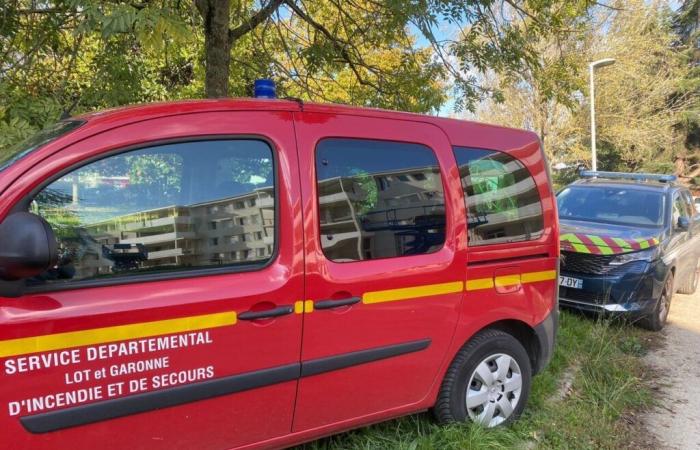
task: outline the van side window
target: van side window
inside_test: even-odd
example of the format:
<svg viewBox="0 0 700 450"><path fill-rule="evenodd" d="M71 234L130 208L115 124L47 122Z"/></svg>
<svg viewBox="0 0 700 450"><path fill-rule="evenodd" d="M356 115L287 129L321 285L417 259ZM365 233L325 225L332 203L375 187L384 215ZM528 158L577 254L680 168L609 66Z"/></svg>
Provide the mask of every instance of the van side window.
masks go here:
<svg viewBox="0 0 700 450"><path fill-rule="evenodd" d="M543 220L541 202L535 182L527 169L518 160L503 152L455 147L454 152L459 169L467 208L469 245L474 246L532 240L539 238L543 232Z"/></svg>
<svg viewBox="0 0 700 450"><path fill-rule="evenodd" d="M445 212L443 187L437 158L431 149L423 145L382 141L351 139L326 139L319 143L316 150L316 166L321 242L325 256L334 261L354 261L424 254L439 251L445 240Z"/></svg>
<svg viewBox="0 0 700 450"><path fill-rule="evenodd" d="M42 190L34 199L31 209L50 223L57 237L60 263L35 282L42 283L122 277L139 274L231 265L261 264L270 259L275 237L275 202L272 149L265 142L257 140L213 140L170 144L120 153L91 163L64 175Z"/></svg>

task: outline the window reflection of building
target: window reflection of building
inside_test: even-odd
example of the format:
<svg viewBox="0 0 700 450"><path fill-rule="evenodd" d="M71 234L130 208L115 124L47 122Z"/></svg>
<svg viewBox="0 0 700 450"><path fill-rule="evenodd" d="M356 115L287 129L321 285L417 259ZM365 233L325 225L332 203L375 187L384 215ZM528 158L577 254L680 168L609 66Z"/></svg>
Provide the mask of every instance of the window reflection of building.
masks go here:
<svg viewBox="0 0 700 450"><path fill-rule="evenodd" d="M437 167L423 167L361 175L337 177L319 180L318 189L322 246L327 257L336 261L361 260L424 253L434 250L444 242L445 212L441 178Z"/></svg>
<svg viewBox="0 0 700 450"><path fill-rule="evenodd" d="M543 229L542 209L538 189L527 168L507 154L482 150L458 149L455 154L458 158L460 175L465 192L467 205L469 238L470 245L492 244L502 242L511 242L537 239L542 235ZM467 159L467 163L460 163L461 158ZM472 159L470 154L477 156Z"/></svg>
<svg viewBox="0 0 700 450"><path fill-rule="evenodd" d="M123 247L140 245L145 249L146 259L137 265L143 269L173 266L204 266L265 260L271 256L274 246L274 192L271 186L242 195L188 206L170 206L121 216L84 226L88 238L82 240L84 255L76 260L76 279L113 272L114 262L104 253Z"/></svg>

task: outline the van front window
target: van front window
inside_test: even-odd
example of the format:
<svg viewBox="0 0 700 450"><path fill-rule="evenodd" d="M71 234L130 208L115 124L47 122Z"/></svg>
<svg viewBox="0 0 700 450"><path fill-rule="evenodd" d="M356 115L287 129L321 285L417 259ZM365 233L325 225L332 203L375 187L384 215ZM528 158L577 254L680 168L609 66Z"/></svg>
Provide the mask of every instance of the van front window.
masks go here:
<svg viewBox="0 0 700 450"><path fill-rule="evenodd" d="M0 172L13 164L17 161L33 151L66 134L82 125L85 121L73 120L68 121L62 121L54 124L26 139L5 149L0 149Z"/></svg>

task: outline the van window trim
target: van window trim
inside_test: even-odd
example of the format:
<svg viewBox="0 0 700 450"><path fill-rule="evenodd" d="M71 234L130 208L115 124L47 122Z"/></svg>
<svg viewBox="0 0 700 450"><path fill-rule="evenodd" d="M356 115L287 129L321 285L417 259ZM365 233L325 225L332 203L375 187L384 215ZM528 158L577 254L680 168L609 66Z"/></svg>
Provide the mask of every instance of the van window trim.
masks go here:
<svg viewBox="0 0 700 450"><path fill-rule="evenodd" d="M331 140L344 140L365 141L384 142L398 144L408 144L419 145L424 147L431 151L436 160L444 195L449 191L449 187L446 183L443 167L441 166L437 151L432 147L425 143L406 140L401 140L380 138L353 137L334 135L319 137L314 144L313 153L313 161L314 176L313 180L316 212L317 216L316 224L316 228L318 236L318 245L324 260L333 264L341 264L345 265L367 263L373 261L388 261L400 258L419 258L437 254L444 250L446 246L448 238L448 231L452 231L454 227L453 219L448 211L448 202L444 203L445 213L445 238L440 247L431 252L421 254L386 257L348 261L337 261L329 258L323 249L320 217L320 198L318 194L318 174L316 168L318 149L319 144L324 141Z"/></svg>
<svg viewBox="0 0 700 450"><path fill-rule="evenodd" d="M169 272L136 274L123 277L117 277L106 279L93 279L73 281L67 281L63 283L30 285L25 283L24 295L65 291L163 281L231 274L237 274L263 271L275 263L279 256L280 243L279 178L279 157L277 152L281 151L269 137L258 134L215 134L151 140L132 145L113 149L83 160L60 171L56 174L47 178L34 188L11 208L8 214L23 211L28 211L31 203L38 194L49 185L68 174L92 163L114 156L134 151L172 144L214 141L247 140L257 140L265 143L270 148L273 167L273 178L275 209L274 214L275 225L273 250L269 258L263 263L253 263L236 266L231 264L223 266L173 270ZM70 146L61 150L67 150Z"/></svg>

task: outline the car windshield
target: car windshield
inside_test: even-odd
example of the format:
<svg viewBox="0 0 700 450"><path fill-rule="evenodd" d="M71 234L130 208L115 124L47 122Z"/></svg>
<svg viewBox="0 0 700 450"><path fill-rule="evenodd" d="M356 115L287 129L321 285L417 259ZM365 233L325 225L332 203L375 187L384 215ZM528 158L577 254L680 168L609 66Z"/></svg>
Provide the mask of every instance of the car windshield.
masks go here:
<svg viewBox="0 0 700 450"><path fill-rule="evenodd" d="M5 169L17 161L33 151L45 145L63 135L81 126L85 122L77 120L71 120L69 121L62 121L52 125L24 140L5 149L0 149L0 171Z"/></svg>
<svg viewBox="0 0 700 450"><path fill-rule="evenodd" d="M565 219L607 223L632 226L653 227L662 226L664 221L664 209L665 195L660 192L631 188L624 186L571 186L562 190L557 197L559 217Z"/></svg>

